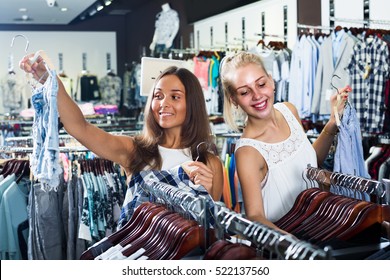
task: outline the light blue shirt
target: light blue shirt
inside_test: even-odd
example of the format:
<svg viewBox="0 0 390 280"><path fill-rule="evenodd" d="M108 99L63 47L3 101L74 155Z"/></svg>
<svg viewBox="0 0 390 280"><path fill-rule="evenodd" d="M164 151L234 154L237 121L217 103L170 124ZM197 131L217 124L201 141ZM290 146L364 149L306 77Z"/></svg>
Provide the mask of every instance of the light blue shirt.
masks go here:
<svg viewBox="0 0 390 280"><path fill-rule="evenodd" d="M333 32L331 33L332 43L333 61L333 65L335 66L337 61L338 61L340 54L340 49L342 41L342 39L345 33L344 29L341 30L337 32Z"/></svg>
<svg viewBox="0 0 390 280"><path fill-rule="evenodd" d="M367 171L364 162L361 134L359 121L356 114L356 110L352 106L348 105L345 108L339 129L338 139L337 146L334 159L334 172L339 172L345 174L357 176L359 177L370 178L370 176Z"/></svg>
<svg viewBox="0 0 390 280"><path fill-rule="evenodd" d="M314 46L309 40L306 35L302 35L300 39L296 43L293 50L291 63L290 68L289 92L289 96L288 101L295 105L301 118L308 117L311 115L311 102L313 93L314 83L315 78L313 66L313 54Z"/></svg>

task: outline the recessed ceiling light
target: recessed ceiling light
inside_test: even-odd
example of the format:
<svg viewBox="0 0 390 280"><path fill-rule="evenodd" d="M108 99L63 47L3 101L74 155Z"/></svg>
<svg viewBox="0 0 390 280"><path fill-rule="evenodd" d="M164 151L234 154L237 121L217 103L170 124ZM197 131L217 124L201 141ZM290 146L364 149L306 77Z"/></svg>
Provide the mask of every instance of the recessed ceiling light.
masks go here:
<svg viewBox="0 0 390 280"><path fill-rule="evenodd" d="M65 12L69 9L64 7L62 8L61 9L62 12Z"/></svg>
<svg viewBox="0 0 390 280"><path fill-rule="evenodd" d="M96 12L96 9L93 9L89 11L89 15L92 16L95 14L96 14L97 10Z"/></svg>
<svg viewBox="0 0 390 280"><path fill-rule="evenodd" d="M19 12L27 12L27 8L21 8L20 7Z"/></svg>

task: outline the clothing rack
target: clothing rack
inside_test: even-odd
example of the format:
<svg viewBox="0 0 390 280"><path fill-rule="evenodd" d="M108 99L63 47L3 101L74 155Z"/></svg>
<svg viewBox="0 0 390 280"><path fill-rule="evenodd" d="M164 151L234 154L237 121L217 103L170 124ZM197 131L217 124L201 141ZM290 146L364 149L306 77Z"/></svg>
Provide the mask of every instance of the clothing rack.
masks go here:
<svg viewBox="0 0 390 280"><path fill-rule="evenodd" d="M332 256L335 258L346 257L349 259L354 255L364 254L367 252L374 252L390 246L390 220L388 220L390 209L390 180L385 179L381 181L378 181L351 175L336 172L332 172L318 168L308 167L306 171L306 175L308 179L318 182L319 184L332 185L336 186L336 194L338 194L339 187L351 190L348 194L354 194L353 198L360 200L364 200L365 196L360 194L364 193L369 195L369 201L374 204L377 204L382 210L380 214L383 220L381 227L381 237L379 243L356 246L348 248L332 249ZM342 190L341 196L345 194Z"/></svg>
<svg viewBox="0 0 390 280"><path fill-rule="evenodd" d="M353 198L361 198L360 194L364 193L368 195L370 199L370 201L378 204L389 205L389 189L387 181L379 181L365 178L361 177L337 172L333 172L326 170L314 167L308 166L306 172L306 177L311 180L330 186L334 186L337 188L344 188L352 190L356 196Z"/></svg>
<svg viewBox="0 0 390 280"><path fill-rule="evenodd" d="M378 144L390 145L390 134L388 133L386 134L379 135L377 136L378 138Z"/></svg>
<svg viewBox="0 0 390 280"><path fill-rule="evenodd" d="M152 180L147 180L142 188L154 198L157 203L161 203L168 206L172 207L174 211L175 211L184 215L190 215L191 218L199 223L199 225L203 226L205 235L205 250L210 244L210 239L208 233L209 228L210 229L211 216L208 210L213 202L211 198L201 194L197 196L191 193L183 191L178 188L165 183L160 182Z"/></svg>
<svg viewBox="0 0 390 280"><path fill-rule="evenodd" d="M128 131L117 131L107 132L113 135L127 135L132 136L138 134L139 134L140 131L136 130L132 130ZM6 143L7 142L16 141L22 141L31 140L34 138L31 136L17 136L13 137L9 137L5 138ZM74 139L74 137L68 134L60 134L59 137L60 140L73 139Z"/></svg>
<svg viewBox="0 0 390 280"><path fill-rule="evenodd" d="M31 153L33 152L33 148L31 147L18 147L4 146L0 146L0 152L5 153ZM85 152L89 151L88 149L82 146L74 146L70 147L59 147L59 151L62 152Z"/></svg>
<svg viewBox="0 0 390 280"><path fill-rule="evenodd" d="M375 24L385 25L390 26L390 21L384 20L378 20L364 19L358 20L360 19L352 19L342 18L330 17L330 20L336 22L341 22L354 23L366 25L368 26L370 23Z"/></svg>
<svg viewBox="0 0 390 280"><path fill-rule="evenodd" d="M311 29L315 30L319 29L324 30L333 30L333 28L329 26L313 25L299 24L298 22L297 27L298 28L307 29Z"/></svg>
<svg viewBox="0 0 390 280"><path fill-rule="evenodd" d="M288 36L274 34L260 33L256 33L253 35L258 36L259 36L264 39L265 37L269 37L283 39L285 40L287 37ZM256 42L259 40L255 40Z"/></svg>
<svg viewBox="0 0 390 280"><path fill-rule="evenodd" d="M216 202L214 209L217 231L219 235L219 239L223 238L223 234L226 232L230 234L237 234L252 242L258 249L267 251L279 258L289 260L299 260L308 259L312 260L317 259L332 259L332 256L330 248L326 247L322 249L311 244L305 241L298 240L291 235L286 235L257 222L253 222L243 217L244 216L229 209L221 202Z"/></svg>

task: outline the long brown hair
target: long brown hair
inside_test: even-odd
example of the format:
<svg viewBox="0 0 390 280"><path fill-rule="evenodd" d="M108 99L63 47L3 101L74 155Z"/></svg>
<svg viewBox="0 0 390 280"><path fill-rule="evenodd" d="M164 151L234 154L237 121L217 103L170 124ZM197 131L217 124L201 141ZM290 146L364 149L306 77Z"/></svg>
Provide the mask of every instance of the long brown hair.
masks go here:
<svg viewBox="0 0 390 280"><path fill-rule="evenodd" d="M198 79L192 72L185 68L180 68L173 66L168 68L160 74L156 80L155 86L159 80L168 75L173 75L177 76L184 86L186 98L186 117L181 130L181 148L190 148L191 154L194 160L199 156L198 160L204 163L207 162L208 152L212 150L215 154L215 147L211 133L206 107L205 101L202 88ZM157 147L163 139L164 134L164 130L156 121L151 110L151 105L154 93L154 87L152 92L149 96L146 104L144 113L145 121L142 134L138 135L134 138L135 152L131 161L130 171L133 173L141 171L147 166L153 169L160 170L162 165L162 159ZM203 142L203 144L196 147Z"/></svg>

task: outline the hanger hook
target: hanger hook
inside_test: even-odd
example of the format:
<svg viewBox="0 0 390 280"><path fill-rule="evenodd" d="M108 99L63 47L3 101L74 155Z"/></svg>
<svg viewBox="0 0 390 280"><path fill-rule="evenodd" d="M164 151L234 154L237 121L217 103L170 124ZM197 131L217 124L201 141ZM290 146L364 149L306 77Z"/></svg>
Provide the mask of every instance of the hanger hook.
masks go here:
<svg viewBox="0 0 390 280"><path fill-rule="evenodd" d="M333 85L333 78L336 77L339 79L341 79L340 76L339 76L336 74L335 73L332 77L331 82L331 86L336 90L339 95L340 93L338 89L338 88Z"/></svg>
<svg viewBox="0 0 390 280"><path fill-rule="evenodd" d="M13 47L15 38L17 37L21 37L25 38L26 42L25 50L26 54L29 47L29 41L27 37L25 35L21 34L18 34L16 35L12 38L11 45L11 47Z"/></svg>
<svg viewBox="0 0 390 280"><path fill-rule="evenodd" d="M196 147L197 152L197 156L195 160L196 161L198 161L199 157L200 157L199 148L202 144L208 144L204 141L200 142Z"/></svg>

